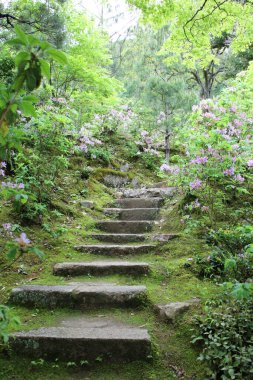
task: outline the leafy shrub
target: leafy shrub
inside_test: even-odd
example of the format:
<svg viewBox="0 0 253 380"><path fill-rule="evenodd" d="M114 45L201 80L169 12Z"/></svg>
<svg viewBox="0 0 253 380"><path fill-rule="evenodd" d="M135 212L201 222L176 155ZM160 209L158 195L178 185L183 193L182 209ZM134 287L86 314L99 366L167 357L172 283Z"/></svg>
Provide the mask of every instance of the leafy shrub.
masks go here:
<svg viewBox="0 0 253 380"><path fill-rule="evenodd" d="M207 242L220 248L234 253L239 252L247 245L251 244L253 241L253 227L250 225L243 225L236 227L232 227L225 229L213 230L209 231L207 238Z"/></svg>
<svg viewBox="0 0 253 380"><path fill-rule="evenodd" d="M202 344L203 350L198 359L205 362L210 366L210 370L208 374L208 379L214 379L227 380L232 379L249 380L253 378L253 369L252 365L253 357L253 300L252 298L247 301L232 300L230 299L217 302L210 302L207 308L207 313L205 317L196 320L196 325L199 331L193 338L193 343Z"/></svg>

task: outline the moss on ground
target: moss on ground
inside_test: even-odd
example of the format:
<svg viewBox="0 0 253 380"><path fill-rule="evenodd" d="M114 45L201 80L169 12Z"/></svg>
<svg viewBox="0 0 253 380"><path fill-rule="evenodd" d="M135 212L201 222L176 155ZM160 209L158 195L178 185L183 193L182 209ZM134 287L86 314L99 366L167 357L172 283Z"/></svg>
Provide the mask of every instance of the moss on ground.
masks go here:
<svg viewBox="0 0 253 380"><path fill-rule="evenodd" d="M179 233L179 237L161 246L157 246L150 254L126 257L132 261L144 261L150 263L152 270L149 276L132 276L74 277L66 279L52 275L52 267L56 262L68 261L95 260L105 257L77 252L73 249L73 245L95 242L90 236L96 229L94 219L103 218L102 207L113 202L113 191L105 187L97 178L91 177L85 181L80 180L79 168L83 165L83 161L79 158L72 162L72 166L64 177L60 190L54 201L56 210L50 210L43 221L44 226L20 226L20 231L24 231L36 246L40 247L46 255L43 262L32 256L28 257L0 275L1 302L6 302L12 287L23 284L61 284L76 281L105 281L123 284L142 284L147 286L149 302L140 309L116 309L106 310L102 309L86 311L85 315L111 316L122 321L147 328L152 336L153 348L153 358L148 362L121 363L111 364L98 362L77 367L75 363L45 362L22 357L5 350L0 355L0 378L20 380L50 380L86 380L168 380L178 378L180 373L184 375L184 379L193 379L202 380L204 376L204 367L197 361L198 351L190 344L191 338L192 318L195 313L201 313L206 300L217 293L219 289L212 282L199 280L184 267L185 262L196 253L204 253L209 249L204 242L196 237L183 234L177 207L178 198L167 202L162 215L164 222L157 231ZM80 311L62 310L49 310L23 308L14 306L11 313L20 316L21 326L11 325L10 332L54 325L64 316L80 315ZM169 325L159 320L153 310L153 304L187 300L194 297L200 297L201 304L192 308L173 325ZM6 222L17 223L8 203L1 203L0 225ZM95 209L82 209L79 202L83 199L89 199L95 202ZM157 180L145 171L138 175L141 181L145 175L145 183ZM0 247L4 247L6 239L0 236ZM2 254L0 265L7 263ZM20 274L16 271L21 268Z"/></svg>

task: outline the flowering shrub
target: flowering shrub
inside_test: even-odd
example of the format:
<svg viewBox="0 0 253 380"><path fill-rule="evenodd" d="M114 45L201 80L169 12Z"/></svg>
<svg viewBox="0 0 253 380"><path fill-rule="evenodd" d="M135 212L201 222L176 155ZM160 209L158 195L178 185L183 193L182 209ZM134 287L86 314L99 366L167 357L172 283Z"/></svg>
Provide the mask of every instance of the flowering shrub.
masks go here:
<svg viewBox="0 0 253 380"><path fill-rule="evenodd" d="M92 128L96 135L106 137L106 135L111 135L117 132L121 132L128 131L132 128L137 119L137 116L131 109L128 105L124 105L117 109L112 109L107 113L103 115L95 114L93 120L89 123L85 124L85 128L88 129Z"/></svg>
<svg viewBox="0 0 253 380"><path fill-rule="evenodd" d="M24 191L25 187L24 183L20 182L20 183L8 181L2 181L2 179L7 176L6 175L5 171L7 166L7 162L0 162L0 196L6 199L11 200L12 200L17 209L20 205L24 205L27 202L28 198L28 194Z"/></svg>
<svg viewBox="0 0 253 380"><path fill-rule="evenodd" d="M221 217L227 213L226 205L242 196L247 197L252 192L253 176L253 149L252 135L253 117L252 106L253 84L252 80L253 74L253 63L250 69L244 76L240 76L235 80L233 88L225 89L217 99L202 100L199 105L193 106L193 112L189 121L190 125L179 131L179 140L185 151L185 157L178 158L179 166L162 165L160 169L172 175L176 184L185 187L186 191L198 199L198 207L191 207L190 211L195 212L200 209L206 213L212 225Z"/></svg>

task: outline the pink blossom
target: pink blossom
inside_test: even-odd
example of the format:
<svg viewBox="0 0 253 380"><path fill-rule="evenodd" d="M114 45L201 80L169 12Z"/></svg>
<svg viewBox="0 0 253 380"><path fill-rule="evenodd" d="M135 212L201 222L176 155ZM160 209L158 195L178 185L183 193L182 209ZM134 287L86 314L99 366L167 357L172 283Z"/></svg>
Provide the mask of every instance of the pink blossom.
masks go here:
<svg viewBox="0 0 253 380"><path fill-rule="evenodd" d="M2 168L6 168L7 166L6 162L0 162L0 167Z"/></svg>
<svg viewBox="0 0 253 380"><path fill-rule="evenodd" d="M234 176L234 179L239 182L241 183L245 181L245 178L239 174L238 174Z"/></svg>
<svg viewBox="0 0 253 380"><path fill-rule="evenodd" d="M231 112L236 113L237 111L237 106L234 104L232 104L231 109L230 107Z"/></svg>
<svg viewBox="0 0 253 380"><path fill-rule="evenodd" d="M210 211L209 210L209 207L207 206L202 206L201 209L201 211L206 212Z"/></svg>
<svg viewBox="0 0 253 380"><path fill-rule="evenodd" d="M195 112L199 110L199 106L197 105L193 105L192 107L192 111Z"/></svg>
<svg viewBox="0 0 253 380"><path fill-rule="evenodd" d="M251 159L247 161L248 168L249 166L250 168L253 167L253 159Z"/></svg>
<svg viewBox="0 0 253 380"><path fill-rule="evenodd" d="M224 170L223 174L224 172L224 175L229 176L233 176L234 174L234 167L230 167L232 168L229 168L225 170Z"/></svg>
<svg viewBox="0 0 253 380"><path fill-rule="evenodd" d="M20 237L15 239L17 241L21 248L23 248L30 244L30 240L27 237L25 233L21 233Z"/></svg>
<svg viewBox="0 0 253 380"><path fill-rule="evenodd" d="M196 180L190 183L190 187L192 190L200 188L202 185L202 181L199 179Z"/></svg>
<svg viewBox="0 0 253 380"><path fill-rule="evenodd" d="M199 156L195 157L197 158L191 160L190 163L193 164L204 164L208 161L208 157L204 156L203 157Z"/></svg>

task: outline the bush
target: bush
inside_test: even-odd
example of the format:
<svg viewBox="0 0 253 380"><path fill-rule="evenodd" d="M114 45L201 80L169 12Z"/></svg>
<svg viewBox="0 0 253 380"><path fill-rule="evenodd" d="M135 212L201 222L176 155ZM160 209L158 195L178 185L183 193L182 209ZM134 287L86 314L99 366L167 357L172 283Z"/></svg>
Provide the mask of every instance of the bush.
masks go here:
<svg viewBox="0 0 253 380"><path fill-rule="evenodd" d="M253 378L253 369L252 365L253 359L253 299L246 301L248 302L229 299L220 303L214 302L210 303L205 317L201 319L197 319L196 323L199 333L193 336L193 343L202 343L203 350L198 359L205 362L211 367L208 374L208 379L216 379L225 380L234 379L249 380Z"/></svg>

